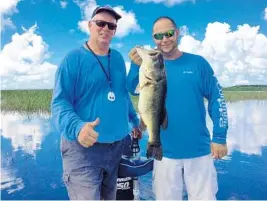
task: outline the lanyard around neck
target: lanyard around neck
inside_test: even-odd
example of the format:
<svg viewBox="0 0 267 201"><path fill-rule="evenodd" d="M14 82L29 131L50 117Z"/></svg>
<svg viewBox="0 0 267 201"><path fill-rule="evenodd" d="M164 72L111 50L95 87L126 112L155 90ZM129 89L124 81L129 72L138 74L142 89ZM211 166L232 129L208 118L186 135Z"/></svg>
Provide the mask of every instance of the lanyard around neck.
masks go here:
<svg viewBox="0 0 267 201"><path fill-rule="evenodd" d="M110 87L111 89L111 83L110 68L110 50L109 48L108 55L108 73L106 72L103 65L100 61L98 57L89 46L86 41L85 43L87 47L92 53L97 60L100 66L106 77Z"/></svg>

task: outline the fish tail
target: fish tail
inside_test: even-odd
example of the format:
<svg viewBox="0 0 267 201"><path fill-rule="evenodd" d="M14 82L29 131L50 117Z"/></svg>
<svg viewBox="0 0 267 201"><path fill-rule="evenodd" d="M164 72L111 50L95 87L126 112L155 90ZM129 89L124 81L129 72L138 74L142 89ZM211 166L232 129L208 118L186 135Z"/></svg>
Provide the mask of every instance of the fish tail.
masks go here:
<svg viewBox="0 0 267 201"><path fill-rule="evenodd" d="M161 144L159 143L156 144L148 143L146 157L149 158L153 157L155 159L161 161L163 156L163 153Z"/></svg>

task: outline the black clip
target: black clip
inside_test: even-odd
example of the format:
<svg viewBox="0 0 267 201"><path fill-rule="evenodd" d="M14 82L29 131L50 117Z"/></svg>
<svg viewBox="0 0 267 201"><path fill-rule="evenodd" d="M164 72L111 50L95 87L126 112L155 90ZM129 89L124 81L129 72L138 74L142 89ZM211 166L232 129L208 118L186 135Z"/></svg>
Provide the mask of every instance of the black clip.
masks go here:
<svg viewBox="0 0 267 201"><path fill-rule="evenodd" d="M132 141L131 147L133 154L136 154L140 152L140 148L138 138L134 138L133 136Z"/></svg>

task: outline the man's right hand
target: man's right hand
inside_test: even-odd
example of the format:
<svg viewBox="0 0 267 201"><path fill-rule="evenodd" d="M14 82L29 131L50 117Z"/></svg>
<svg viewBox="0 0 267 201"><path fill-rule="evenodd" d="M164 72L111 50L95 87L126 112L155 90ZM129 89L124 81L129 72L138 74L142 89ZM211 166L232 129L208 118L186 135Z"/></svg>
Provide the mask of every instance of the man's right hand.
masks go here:
<svg viewBox="0 0 267 201"><path fill-rule="evenodd" d="M97 140L99 134L93 129L100 123L100 119L98 117L95 121L87 123L84 126L81 130L78 136L78 141L82 146L87 148L88 147L92 146Z"/></svg>
<svg viewBox="0 0 267 201"><path fill-rule="evenodd" d="M142 62L142 59L139 55L135 47L133 48L132 48L128 55L129 57L136 65L141 66Z"/></svg>

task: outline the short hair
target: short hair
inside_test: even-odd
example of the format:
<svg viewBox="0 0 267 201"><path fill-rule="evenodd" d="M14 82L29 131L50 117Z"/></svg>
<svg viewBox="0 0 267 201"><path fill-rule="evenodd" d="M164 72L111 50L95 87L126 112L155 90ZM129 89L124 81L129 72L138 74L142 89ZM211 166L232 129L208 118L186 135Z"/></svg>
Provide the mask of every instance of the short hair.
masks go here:
<svg viewBox="0 0 267 201"><path fill-rule="evenodd" d="M159 17L154 21L153 26L154 28L155 23L161 20L162 19L166 19L170 21L171 21L171 22L176 29L177 27L177 26L174 20L171 18L167 16L161 16Z"/></svg>

